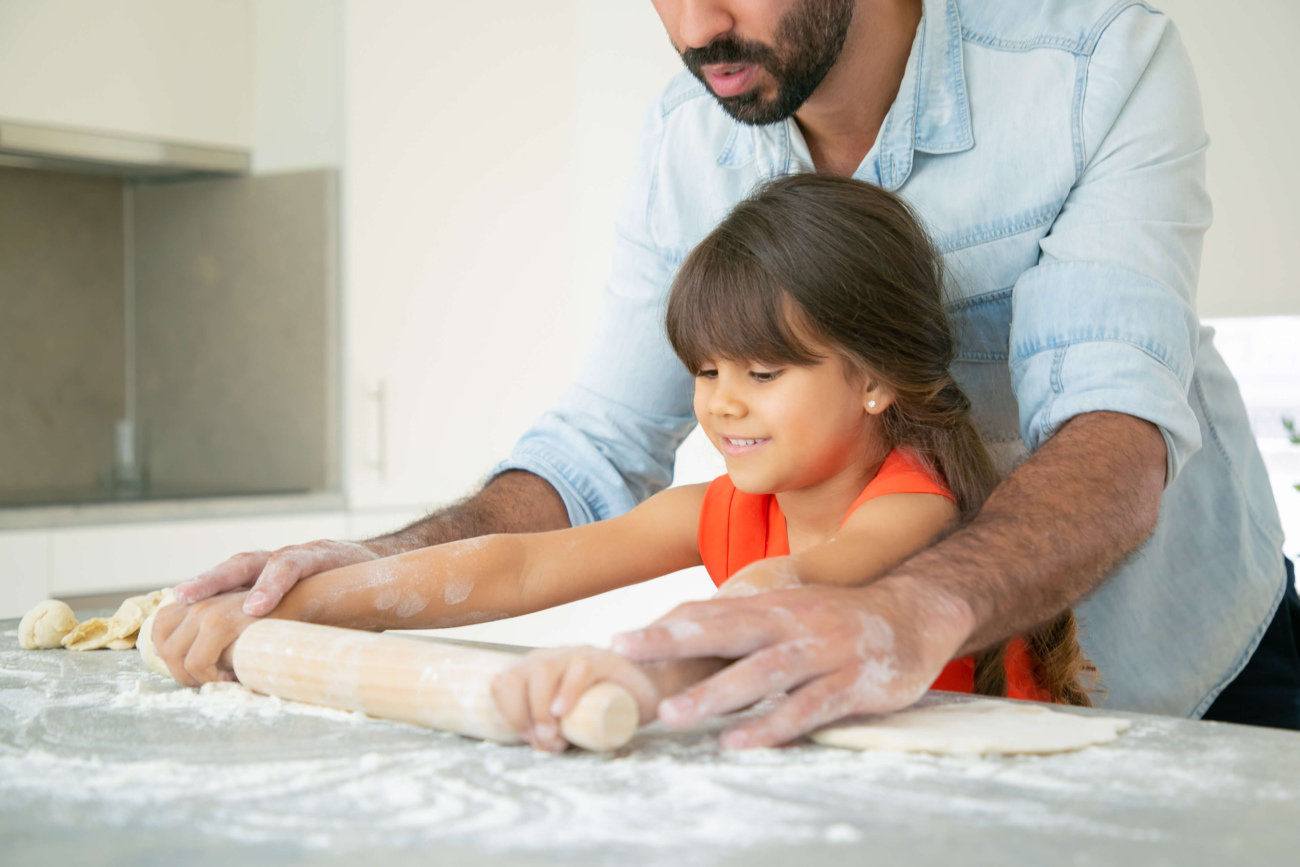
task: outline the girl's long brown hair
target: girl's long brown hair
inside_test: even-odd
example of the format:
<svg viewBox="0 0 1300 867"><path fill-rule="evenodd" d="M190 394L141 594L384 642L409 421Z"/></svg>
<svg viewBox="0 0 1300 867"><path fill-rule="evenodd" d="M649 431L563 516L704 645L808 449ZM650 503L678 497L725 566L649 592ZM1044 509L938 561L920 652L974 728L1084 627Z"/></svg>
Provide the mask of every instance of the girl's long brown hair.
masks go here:
<svg viewBox="0 0 1300 867"><path fill-rule="evenodd" d="M667 332L676 354L693 373L710 360L723 359L770 364L810 365L824 359L800 334L808 334L840 353L850 368L887 386L895 398L880 416L890 446L909 452L953 492L963 521L972 519L1001 478L972 419L970 401L949 372L955 346L943 302L944 278L940 259L914 215L901 200L880 188L849 179L819 174L800 174L771 181L742 203L690 253L675 278L667 307ZM1080 679L1093 670L1078 645L1075 616L1068 610L1025 637L1041 684L1057 702L1089 706L1088 692ZM1004 644L976 655L975 690L984 695L1006 695Z"/></svg>

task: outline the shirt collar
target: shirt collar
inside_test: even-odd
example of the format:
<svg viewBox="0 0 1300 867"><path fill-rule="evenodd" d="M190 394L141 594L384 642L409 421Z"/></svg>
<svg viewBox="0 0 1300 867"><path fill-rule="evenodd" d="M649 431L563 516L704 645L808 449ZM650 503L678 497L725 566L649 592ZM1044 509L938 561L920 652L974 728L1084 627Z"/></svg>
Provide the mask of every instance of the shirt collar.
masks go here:
<svg viewBox="0 0 1300 867"><path fill-rule="evenodd" d="M892 191L901 187L911 173L914 151L933 154L956 153L974 147L963 61L961 25L955 0L923 0L923 13L898 93L879 132L873 160L871 154L855 175ZM779 123L752 128L736 122L718 161L723 166L738 167L754 160L761 176L770 177L811 170L811 162L794 118Z"/></svg>

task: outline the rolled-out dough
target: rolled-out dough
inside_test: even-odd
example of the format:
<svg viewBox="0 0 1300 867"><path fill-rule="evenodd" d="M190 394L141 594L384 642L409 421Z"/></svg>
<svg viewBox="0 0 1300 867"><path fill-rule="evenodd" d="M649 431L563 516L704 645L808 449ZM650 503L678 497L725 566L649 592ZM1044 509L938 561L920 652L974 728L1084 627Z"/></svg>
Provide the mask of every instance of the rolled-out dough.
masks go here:
<svg viewBox="0 0 1300 867"><path fill-rule="evenodd" d="M57 600L48 600L38 604L26 612L19 625L19 645L25 649L50 649L60 647L64 636L77 627L78 621L72 609L64 602Z"/></svg>
<svg viewBox="0 0 1300 867"><path fill-rule="evenodd" d="M851 749L933 753L941 755L1046 754L1073 751L1113 741L1131 725L1126 719L1077 715L1051 710L1047 705L991 699L977 699L947 703L933 703L887 715L854 718L817 731L812 736L813 741L822 745Z"/></svg>

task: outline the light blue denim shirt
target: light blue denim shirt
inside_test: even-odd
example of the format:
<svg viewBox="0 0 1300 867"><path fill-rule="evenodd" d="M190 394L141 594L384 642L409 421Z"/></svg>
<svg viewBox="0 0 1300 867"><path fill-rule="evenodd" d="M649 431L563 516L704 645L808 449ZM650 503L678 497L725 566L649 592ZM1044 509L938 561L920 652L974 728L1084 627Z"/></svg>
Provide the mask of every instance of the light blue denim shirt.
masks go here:
<svg viewBox="0 0 1300 867"><path fill-rule="evenodd" d="M946 263L959 354L953 372L972 400L981 429L1007 472L1076 414L1104 410L1127 413L1159 425L1168 449L1168 480L1157 530L1141 550L1079 607L1085 649L1102 673L1108 707L1198 717L1251 657L1283 591L1282 533L1264 467L1251 435L1239 390L1194 312L1199 260L1212 209L1204 186L1206 138L1194 74L1175 28L1163 14L1134 0L927 0L897 99L856 177L902 195L924 219ZM795 121L750 128L730 119L696 80L684 72L668 86L646 116L636 174L618 220L616 249L602 316L580 380L523 437L498 471L514 467L538 474L557 488L575 525L620 514L670 483L677 447L693 426L691 377L671 352L662 323L667 289L683 257L736 204L767 178L812 169L808 152Z"/></svg>

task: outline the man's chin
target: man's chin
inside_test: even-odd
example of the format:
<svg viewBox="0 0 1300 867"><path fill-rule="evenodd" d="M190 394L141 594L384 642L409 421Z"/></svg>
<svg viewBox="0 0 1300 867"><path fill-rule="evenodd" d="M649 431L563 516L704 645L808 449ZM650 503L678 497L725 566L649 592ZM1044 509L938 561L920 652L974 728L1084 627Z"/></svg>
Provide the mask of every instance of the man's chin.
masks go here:
<svg viewBox="0 0 1300 867"><path fill-rule="evenodd" d="M738 122L752 126L764 126L784 121L793 113L783 110L776 100L764 97L756 90L730 97L719 97L709 89L712 95L726 113Z"/></svg>

